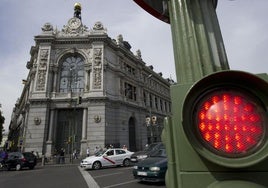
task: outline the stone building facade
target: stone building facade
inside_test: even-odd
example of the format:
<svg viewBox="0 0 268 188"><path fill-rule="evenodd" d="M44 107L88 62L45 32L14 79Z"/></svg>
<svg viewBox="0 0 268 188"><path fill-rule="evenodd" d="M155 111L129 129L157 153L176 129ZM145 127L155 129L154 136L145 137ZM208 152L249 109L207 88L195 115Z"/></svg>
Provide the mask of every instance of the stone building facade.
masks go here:
<svg viewBox="0 0 268 188"><path fill-rule="evenodd" d="M61 30L56 29L49 23L44 24L41 34L35 36L35 46L31 47L30 53L31 57L27 65L29 72L27 79L23 80L24 86L21 96L15 106L10 125L9 140L13 145L24 151L35 151L46 156L50 156L61 148L65 148L66 153L70 153L76 148L83 156L88 146L92 150L97 146L103 147L111 144L115 147L121 147L126 144L131 151L142 150L147 143L160 141L161 130L163 129L163 118L170 114L170 80L163 78L161 73L155 73L152 66L147 66L143 61L139 50L133 55L130 44L120 35L116 39L112 39L107 35L107 31L101 22L96 22L91 30L81 22L81 13L78 6L73 16Z"/></svg>

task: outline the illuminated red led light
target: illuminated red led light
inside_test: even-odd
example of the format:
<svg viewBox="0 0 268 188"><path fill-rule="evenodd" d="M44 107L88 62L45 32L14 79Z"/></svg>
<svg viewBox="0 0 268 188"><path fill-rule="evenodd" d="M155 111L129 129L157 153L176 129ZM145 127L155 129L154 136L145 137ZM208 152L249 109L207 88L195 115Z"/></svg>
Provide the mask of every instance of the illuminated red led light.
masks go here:
<svg viewBox="0 0 268 188"><path fill-rule="evenodd" d="M258 109L260 109L255 102L251 100L251 98L239 92L222 92L218 91L211 94L201 101L198 108L197 115L198 130L205 144L208 144L212 149L217 151L229 155L235 155L244 154L256 147L257 147L263 138L265 133L262 112Z"/></svg>

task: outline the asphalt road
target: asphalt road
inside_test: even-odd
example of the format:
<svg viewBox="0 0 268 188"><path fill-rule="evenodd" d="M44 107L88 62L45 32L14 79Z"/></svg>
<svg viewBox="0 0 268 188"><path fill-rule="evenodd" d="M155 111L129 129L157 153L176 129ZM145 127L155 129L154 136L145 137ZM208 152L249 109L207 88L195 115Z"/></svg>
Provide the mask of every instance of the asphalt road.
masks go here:
<svg viewBox="0 0 268 188"><path fill-rule="evenodd" d="M16 187L23 188L88 188L88 185L81 173L77 165L66 165L64 166L45 166L47 167L36 166L36 168L32 170L24 169L26 170L17 171L13 170L9 171L0 171L0 188L12 188Z"/></svg>
<svg viewBox="0 0 268 188"><path fill-rule="evenodd" d="M142 183L135 179L134 178L132 174L132 168L134 167L111 167L113 168L108 168L97 170L89 170L85 172L88 172L98 185L101 188L166 188L165 184L161 183Z"/></svg>
<svg viewBox="0 0 268 188"><path fill-rule="evenodd" d="M132 173L132 167L116 167L108 168L97 170L85 170L80 168L78 164L70 165L61 165L56 166L48 165L43 167L41 166L37 166L33 170L25 169L18 171L14 170L8 171L4 170L0 170L0 188L12 188L16 187L25 188L86 188L167 188L163 183L142 183L134 179Z"/></svg>

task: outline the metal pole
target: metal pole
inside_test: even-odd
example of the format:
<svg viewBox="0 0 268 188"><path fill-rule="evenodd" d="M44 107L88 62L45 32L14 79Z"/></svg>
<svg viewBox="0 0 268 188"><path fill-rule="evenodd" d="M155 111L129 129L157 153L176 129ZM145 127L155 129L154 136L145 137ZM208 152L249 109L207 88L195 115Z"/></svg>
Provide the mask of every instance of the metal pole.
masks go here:
<svg viewBox="0 0 268 188"><path fill-rule="evenodd" d="M176 74L178 84L186 88L187 84L192 84L205 76L218 71L225 70L229 70L229 66L218 21L215 9L218 0L169 0L168 3L169 9L169 13L172 36L173 43ZM181 174L178 170L178 165L181 165L177 157L179 152L177 147L173 147L177 140L178 135L177 129L174 128L169 118L165 122L170 126L166 126L165 136L167 139L167 143L166 147L168 154L168 176L166 176L167 180L169 183L168 187L173 188L181 187L183 183L181 179ZM171 96L172 99L176 98L175 96ZM181 111L176 113L181 114Z"/></svg>
<svg viewBox="0 0 268 188"><path fill-rule="evenodd" d="M216 71L225 70L229 69L227 58L220 29L215 9L217 2L216 0L169 0L169 12L172 35L174 52L176 72L178 83L183 84L192 83L207 75Z"/></svg>

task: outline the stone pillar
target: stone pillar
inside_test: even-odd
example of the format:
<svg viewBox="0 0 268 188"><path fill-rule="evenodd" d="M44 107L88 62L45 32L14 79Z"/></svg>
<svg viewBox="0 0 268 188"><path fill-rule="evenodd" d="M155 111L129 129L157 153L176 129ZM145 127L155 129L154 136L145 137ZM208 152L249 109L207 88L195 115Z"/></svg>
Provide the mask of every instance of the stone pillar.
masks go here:
<svg viewBox="0 0 268 188"><path fill-rule="evenodd" d="M55 69L53 72L54 72L53 85L53 91L51 92L56 92L57 82L58 73Z"/></svg>
<svg viewBox="0 0 268 188"><path fill-rule="evenodd" d="M49 126L49 130L48 139L46 143L46 156L49 157L51 156L52 148L52 140L54 127L55 117L54 119L55 115L55 110L53 109L51 109L50 114Z"/></svg>
<svg viewBox="0 0 268 188"><path fill-rule="evenodd" d="M85 153L87 146L87 124L88 110L89 109L85 108L83 110L83 115L82 130L82 137L81 142L80 155L83 156L85 155Z"/></svg>
<svg viewBox="0 0 268 188"><path fill-rule="evenodd" d="M87 108L84 108L83 111L83 117L82 132L82 140L86 140L87 138L87 112L88 112Z"/></svg>

